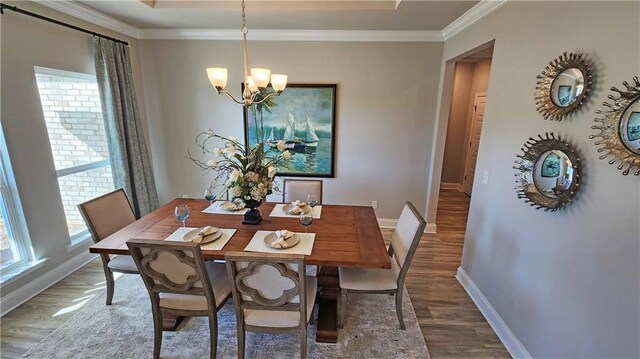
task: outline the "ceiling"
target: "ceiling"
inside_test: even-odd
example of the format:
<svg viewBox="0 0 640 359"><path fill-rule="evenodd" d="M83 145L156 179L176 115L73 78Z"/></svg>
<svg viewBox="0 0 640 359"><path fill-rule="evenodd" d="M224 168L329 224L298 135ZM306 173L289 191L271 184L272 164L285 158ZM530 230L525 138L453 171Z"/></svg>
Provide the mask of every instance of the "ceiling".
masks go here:
<svg viewBox="0 0 640 359"><path fill-rule="evenodd" d="M405 30L440 31L478 3L478 1L380 0L367 1L333 0L291 0L285 1L247 0L247 19L249 29L316 30ZM241 25L240 0L183 1L171 0L90 0L76 2L141 29L238 29Z"/></svg>

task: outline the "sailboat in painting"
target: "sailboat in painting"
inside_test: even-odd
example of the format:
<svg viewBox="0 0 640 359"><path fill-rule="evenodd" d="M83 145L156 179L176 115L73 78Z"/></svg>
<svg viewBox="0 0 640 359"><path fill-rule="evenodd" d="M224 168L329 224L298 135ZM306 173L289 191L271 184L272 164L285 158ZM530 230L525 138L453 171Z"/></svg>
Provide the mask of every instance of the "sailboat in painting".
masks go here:
<svg viewBox="0 0 640 359"><path fill-rule="evenodd" d="M307 127L306 138L304 142L307 147L317 147L319 140L319 139L312 124L312 122L310 118L308 113L306 113L306 125Z"/></svg>
<svg viewBox="0 0 640 359"><path fill-rule="evenodd" d="M315 149L318 145L319 139L313 126L312 121L307 112L306 114L306 132L304 138L300 138L296 137L296 124L295 115L289 111L286 126L282 140L285 142L285 149L299 152L303 152L307 150L307 148L311 150ZM267 141L271 147L275 147L279 141L275 139L273 127L267 140Z"/></svg>

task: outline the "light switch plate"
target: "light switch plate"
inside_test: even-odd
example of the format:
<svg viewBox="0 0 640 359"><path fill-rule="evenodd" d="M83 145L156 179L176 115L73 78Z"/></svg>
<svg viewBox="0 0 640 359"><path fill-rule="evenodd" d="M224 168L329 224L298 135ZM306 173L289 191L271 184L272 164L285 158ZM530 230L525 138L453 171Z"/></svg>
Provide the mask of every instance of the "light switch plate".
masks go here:
<svg viewBox="0 0 640 359"><path fill-rule="evenodd" d="M487 185L489 181L489 173L488 171L484 171L483 173L482 182L485 185Z"/></svg>

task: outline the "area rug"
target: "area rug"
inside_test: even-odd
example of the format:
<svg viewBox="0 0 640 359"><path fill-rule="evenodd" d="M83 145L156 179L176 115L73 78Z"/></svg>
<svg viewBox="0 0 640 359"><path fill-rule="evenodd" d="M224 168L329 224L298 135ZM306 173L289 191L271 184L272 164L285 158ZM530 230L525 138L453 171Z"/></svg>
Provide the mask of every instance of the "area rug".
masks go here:
<svg viewBox="0 0 640 359"><path fill-rule="evenodd" d="M148 294L139 276L125 275L117 280L114 300L112 306L105 306L105 292L85 305L79 312L24 355L22 358L58 358L62 359L77 358L151 358L153 350L152 318ZM310 324L308 332L308 358L429 358L429 354L415 315L413 307L405 290L403 306L406 326L406 330L400 330L395 312L394 299L392 295L349 295L347 316L344 328L340 330L337 344L323 344L315 342L316 326ZM161 358L209 358L209 332L206 318L191 318L177 332L164 332ZM269 334L247 333L245 358L299 358L299 338L297 334ZM237 358L235 312L230 299L218 314L219 333L217 353L219 358Z"/></svg>

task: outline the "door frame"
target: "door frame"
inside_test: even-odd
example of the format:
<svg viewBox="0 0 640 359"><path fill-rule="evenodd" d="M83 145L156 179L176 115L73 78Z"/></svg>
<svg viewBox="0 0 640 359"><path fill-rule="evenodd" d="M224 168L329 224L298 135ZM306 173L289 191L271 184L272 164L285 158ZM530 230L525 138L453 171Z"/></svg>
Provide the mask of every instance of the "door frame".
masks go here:
<svg viewBox="0 0 640 359"><path fill-rule="evenodd" d="M496 54L496 45L495 38L449 59L444 61L441 69L440 88L438 95L436 111L436 120L433 133L430 163L428 170L426 208L425 210L427 223L432 226L435 233L435 226L440 187L448 123L452 101L455 66L456 62L493 46Z"/></svg>
<svg viewBox="0 0 640 359"><path fill-rule="evenodd" d="M466 142L470 145L466 147L467 149L465 157L465 161L464 174L462 186L463 188L463 192L470 196L473 185L473 183L469 184L470 191L467 194L467 187L469 166L470 162L471 146L472 137L474 129L476 125L476 120L475 122L478 100L479 98L484 97L485 99L485 103L486 105L487 92L479 92L474 95L474 108L471 114L471 118L469 120L469 130L467 131Z"/></svg>

